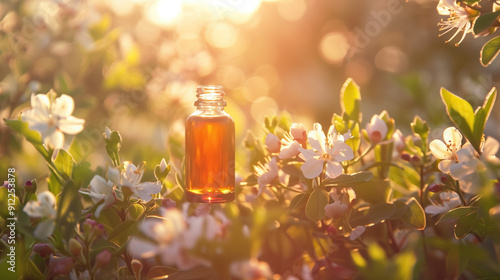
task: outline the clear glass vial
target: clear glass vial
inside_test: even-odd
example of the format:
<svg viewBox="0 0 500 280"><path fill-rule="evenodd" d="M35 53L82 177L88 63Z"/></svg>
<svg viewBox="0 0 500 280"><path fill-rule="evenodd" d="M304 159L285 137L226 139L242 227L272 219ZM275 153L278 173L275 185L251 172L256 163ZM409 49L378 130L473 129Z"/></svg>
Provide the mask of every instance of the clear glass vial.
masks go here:
<svg viewBox="0 0 500 280"><path fill-rule="evenodd" d="M224 94L222 86L212 85L197 87L197 99L194 104L198 109L187 118L185 127L186 145L186 197L187 201L205 203L222 203L234 200L235 194L235 127L233 119L224 110L226 103L223 99Z"/></svg>

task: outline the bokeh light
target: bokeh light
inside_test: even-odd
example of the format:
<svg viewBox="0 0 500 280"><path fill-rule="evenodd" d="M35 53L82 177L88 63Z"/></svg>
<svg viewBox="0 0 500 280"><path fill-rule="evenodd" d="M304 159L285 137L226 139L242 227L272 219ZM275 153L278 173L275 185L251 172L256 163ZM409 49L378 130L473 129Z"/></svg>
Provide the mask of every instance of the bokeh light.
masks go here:
<svg viewBox="0 0 500 280"><path fill-rule="evenodd" d="M341 33L337 32L332 32L327 34L322 38L319 46L321 54L326 61L333 64L338 64L342 62L347 54L349 48L349 44L346 36Z"/></svg>

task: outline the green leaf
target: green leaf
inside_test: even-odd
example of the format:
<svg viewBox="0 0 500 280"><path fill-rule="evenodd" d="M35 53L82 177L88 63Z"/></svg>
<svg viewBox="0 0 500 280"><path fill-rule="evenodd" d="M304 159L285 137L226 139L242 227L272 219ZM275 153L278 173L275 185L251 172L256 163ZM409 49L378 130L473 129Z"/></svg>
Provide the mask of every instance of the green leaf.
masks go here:
<svg viewBox="0 0 500 280"><path fill-rule="evenodd" d="M27 141L31 143L40 154L47 160L49 160L49 156L48 152L43 145L40 133L37 131L29 129L28 123L24 122L20 120L14 120L4 119L6 125L10 127L10 128L24 136Z"/></svg>
<svg viewBox="0 0 500 280"><path fill-rule="evenodd" d="M73 167L75 163L72 156L65 150L63 149L59 149L57 153L57 155L54 161L53 161L56 168L59 171L66 175L68 177L65 179L69 179L72 177L72 173Z"/></svg>
<svg viewBox="0 0 500 280"><path fill-rule="evenodd" d="M306 203L307 195L305 194L297 194L291 201L289 207L289 212L292 213L295 209L300 207L304 207L305 201Z"/></svg>
<svg viewBox="0 0 500 280"><path fill-rule="evenodd" d="M436 222L436 225L440 223L454 219L461 218L459 217L465 216L478 211L478 207L465 206L461 206L463 207L455 208L450 210L446 213L442 215L440 219Z"/></svg>
<svg viewBox="0 0 500 280"><path fill-rule="evenodd" d="M482 106L477 108L475 114L474 126L473 130L474 132L474 136L478 138L480 142L481 141L486 123L489 117L496 99L497 91L494 86L490 91L486 97L484 102Z"/></svg>
<svg viewBox="0 0 500 280"><path fill-rule="evenodd" d="M480 61L482 65L486 67L487 66L495 59L498 54L500 50L500 36L498 36L486 42L483 46L480 52Z"/></svg>
<svg viewBox="0 0 500 280"><path fill-rule="evenodd" d="M368 226L372 225L377 224L385 220L390 219L394 215L396 208L394 204L390 203L379 203L362 209L352 213L351 215L350 224L352 227L359 226Z"/></svg>
<svg viewBox="0 0 500 280"><path fill-rule="evenodd" d="M79 195L78 190L74 184L70 179L64 186L61 194L58 200L57 205L57 209L56 230L60 231L61 236L64 240L68 241L72 235L74 231L75 226L79 219L81 215L82 209Z"/></svg>
<svg viewBox="0 0 500 280"><path fill-rule="evenodd" d="M471 143L476 150L478 150L481 138L474 137L473 129L475 116L471 105L467 101L441 87L441 95L442 99L445 104L448 115L453 122L457 127ZM482 131L481 134L482 137Z"/></svg>
<svg viewBox="0 0 500 280"><path fill-rule="evenodd" d="M500 11L490 13L486 14L480 16L475 20L473 30L474 35L477 35L490 27L497 19L500 14Z"/></svg>
<svg viewBox="0 0 500 280"><path fill-rule="evenodd" d="M481 153L481 143L483 136L484 128L493 106L495 102L497 93L495 87L488 93L482 106L477 108L475 112L472 110L472 106L466 101L443 88L442 87L441 92L442 98L446 106L446 109L450 118L462 133L469 141L477 152Z"/></svg>
<svg viewBox="0 0 500 280"><path fill-rule="evenodd" d="M478 210L464 216L459 217L454 229L454 234L457 239L461 239L471 232L474 228L477 223L478 219Z"/></svg>
<svg viewBox="0 0 500 280"><path fill-rule="evenodd" d="M342 87L340 96L341 106L342 112L347 114L350 120L360 123L362 119L361 110L361 96L360 92L359 87L351 78L348 78Z"/></svg>
<svg viewBox="0 0 500 280"><path fill-rule="evenodd" d="M408 224L416 228L417 230L421 230L425 229L426 225L426 218L424 210L418 201L413 197L411 197L406 203L408 206L408 210L402 219L404 221Z"/></svg>
<svg viewBox="0 0 500 280"><path fill-rule="evenodd" d="M325 212L324 208L328 203L328 194L325 190L315 189L311 194L306 204L306 210L305 208L306 215L309 219L316 222L320 220L325 216Z"/></svg>
<svg viewBox="0 0 500 280"><path fill-rule="evenodd" d="M352 187L352 185L357 184L364 182L370 181L373 177L373 173L368 171L361 171L356 173L348 174L342 174L337 177L333 178L328 178L322 181L320 188L332 187L343 188L348 187Z"/></svg>
<svg viewBox="0 0 500 280"><path fill-rule="evenodd" d="M112 240L117 239L115 240L120 241L119 244L123 244L127 239L130 234L130 232L129 232L132 227L136 225L137 221L135 220L125 220L125 221L121 223L110 232L108 236L108 240Z"/></svg>

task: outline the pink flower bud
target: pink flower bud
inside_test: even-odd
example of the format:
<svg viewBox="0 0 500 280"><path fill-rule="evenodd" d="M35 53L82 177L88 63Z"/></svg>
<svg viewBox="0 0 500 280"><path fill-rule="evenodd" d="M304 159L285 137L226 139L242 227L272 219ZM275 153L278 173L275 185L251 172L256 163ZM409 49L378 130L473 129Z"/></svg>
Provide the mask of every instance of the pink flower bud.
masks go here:
<svg viewBox="0 0 500 280"><path fill-rule="evenodd" d="M410 160L410 162L413 166L418 167L422 165L422 161L421 157L417 155L413 155Z"/></svg>
<svg viewBox="0 0 500 280"><path fill-rule="evenodd" d="M162 199L162 201L161 206L168 209L169 208L175 208L176 206L176 202L172 200L169 198L166 198Z"/></svg>
<svg viewBox="0 0 500 280"><path fill-rule="evenodd" d="M401 155L401 159L408 162L411 160L411 155L405 152L404 151Z"/></svg>
<svg viewBox="0 0 500 280"><path fill-rule="evenodd" d="M66 257L60 258L58 257L54 257L50 259L49 268L51 272L55 275L63 275L67 274L72 270L74 266L74 262L72 258Z"/></svg>
<svg viewBox="0 0 500 280"><path fill-rule="evenodd" d="M428 190L432 192L440 192L442 190L443 186L442 184L437 183L433 183L428 186Z"/></svg>
<svg viewBox="0 0 500 280"><path fill-rule="evenodd" d="M388 129L387 124L381 119L379 115L374 115L371 120L366 126L366 130L369 138L372 143L376 144L385 139Z"/></svg>
<svg viewBox="0 0 500 280"><path fill-rule="evenodd" d="M327 233L331 236L336 236L338 233L337 229L333 226L329 225L331 226L328 226L326 232L327 230Z"/></svg>
<svg viewBox="0 0 500 280"><path fill-rule="evenodd" d="M98 268L102 268L107 266L111 259L112 255L107 249L105 249L96 256L96 260L95 267Z"/></svg>
<svg viewBox="0 0 500 280"><path fill-rule="evenodd" d="M45 258L49 256L54 253L54 252L51 246L45 243L38 243L34 245L32 250L33 252L34 253L42 257L43 258Z"/></svg>
<svg viewBox="0 0 500 280"><path fill-rule="evenodd" d="M279 153L281 148L281 142L279 138L275 135L271 133L268 133L266 137L265 142L267 150L272 153Z"/></svg>
<svg viewBox="0 0 500 280"><path fill-rule="evenodd" d="M291 125L290 132L294 140L296 140L300 143L306 141L307 139L307 133L305 128L303 124L301 123L294 123Z"/></svg>

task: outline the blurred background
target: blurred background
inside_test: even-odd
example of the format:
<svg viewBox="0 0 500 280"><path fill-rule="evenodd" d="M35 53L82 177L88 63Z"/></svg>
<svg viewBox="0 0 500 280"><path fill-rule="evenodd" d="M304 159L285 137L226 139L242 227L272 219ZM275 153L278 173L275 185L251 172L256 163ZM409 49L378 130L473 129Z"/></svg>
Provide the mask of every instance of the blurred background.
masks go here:
<svg viewBox="0 0 500 280"><path fill-rule="evenodd" d="M441 138L442 129L451 125L439 95L441 86L471 102L474 107L480 106L489 90L500 83L500 61L485 68L479 64L479 51L488 38L473 38L470 33L459 46L445 42L452 34L440 37L437 24L441 19L436 10L436 0L232 0L2 0L0 7L0 110L1 118L18 118L20 112L28 107L31 93L45 93L52 88L58 93L71 95L75 100L74 116L86 119L85 130L77 136L71 152L77 161L88 160L94 169L107 163L102 134L106 126L121 133L123 138L123 159L135 162L146 160L150 170L164 157L174 162L183 159L184 120L194 109L196 85L217 84L224 86L228 103L227 110L235 120L237 129L238 171L244 175L248 172L243 141L249 128L262 140L262 123L265 115L274 115L285 109L296 122L303 122L309 130L316 121L328 127L333 113L340 114L339 95L343 82L351 76L361 88L365 124L374 115L386 109L405 135L410 129L409 124L417 114L430 123L432 130L431 138ZM23 180L46 176L48 172L41 159L24 139L10 131L2 121L0 141L1 171L14 166ZM500 114L498 108L493 111L485 133L499 138L498 125Z"/></svg>

